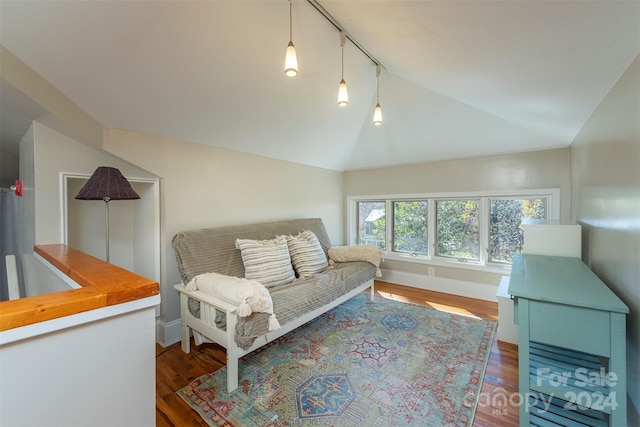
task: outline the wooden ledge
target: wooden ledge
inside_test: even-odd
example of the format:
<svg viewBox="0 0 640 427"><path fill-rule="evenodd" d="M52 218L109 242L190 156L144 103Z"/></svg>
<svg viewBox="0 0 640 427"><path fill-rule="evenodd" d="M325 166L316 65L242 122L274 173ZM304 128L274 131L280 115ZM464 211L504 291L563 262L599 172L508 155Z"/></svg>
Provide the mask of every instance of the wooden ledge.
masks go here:
<svg viewBox="0 0 640 427"><path fill-rule="evenodd" d="M8 301L0 302L0 331L2 331L109 306L157 295L159 294L159 283L143 277L62 244L36 246L34 251L82 287L80 288Z"/></svg>

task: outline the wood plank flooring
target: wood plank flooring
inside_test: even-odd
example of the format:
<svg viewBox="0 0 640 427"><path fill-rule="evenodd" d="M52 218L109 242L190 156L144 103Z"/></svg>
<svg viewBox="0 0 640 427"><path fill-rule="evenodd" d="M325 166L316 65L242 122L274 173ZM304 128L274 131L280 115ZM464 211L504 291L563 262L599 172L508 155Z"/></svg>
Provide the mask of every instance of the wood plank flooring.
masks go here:
<svg viewBox="0 0 640 427"><path fill-rule="evenodd" d="M206 426L206 424L175 392L201 375L215 371L224 365L226 361L224 349L216 344L205 344L199 347L192 344L190 355L183 353L178 342L166 348L156 345L156 423L157 427L172 426ZM518 379L517 346L497 341L497 333L493 343L474 422L472 427L518 426L517 387ZM423 290L380 282L376 282L376 291L384 297L431 306L436 309L493 320L498 320L497 303L490 302Z"/></svg>

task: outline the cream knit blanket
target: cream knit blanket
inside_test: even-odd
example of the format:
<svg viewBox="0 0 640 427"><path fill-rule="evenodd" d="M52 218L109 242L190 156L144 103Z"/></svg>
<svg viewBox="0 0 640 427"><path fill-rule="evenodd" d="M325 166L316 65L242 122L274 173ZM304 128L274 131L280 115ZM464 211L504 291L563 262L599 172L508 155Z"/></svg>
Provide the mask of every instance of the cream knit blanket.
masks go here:
<svg viewBox="0 0 640 427"><path fill-rule="evenodd" d="M379 268L380 264L384 259L384 252L376 246L370 245L355 245L353 246L334 246L328 249L329 262L330 266L336 263L345 262L362 261L370 263L376 267L376 277L383 277Z"/></svg>
<svg viewBox="0 0 640 427"><path fill-rule="evenodd" d="M239 317L246 317L255 312L264 312L270 314L269 323L269 331L279 329L280 325L273 311L273 304L271 296L268 290L259 281L212 273L204 273L196 276L184 287L188 291L192 291L199 290L205 293L221 299L237 307L235 311Z"/></svg>

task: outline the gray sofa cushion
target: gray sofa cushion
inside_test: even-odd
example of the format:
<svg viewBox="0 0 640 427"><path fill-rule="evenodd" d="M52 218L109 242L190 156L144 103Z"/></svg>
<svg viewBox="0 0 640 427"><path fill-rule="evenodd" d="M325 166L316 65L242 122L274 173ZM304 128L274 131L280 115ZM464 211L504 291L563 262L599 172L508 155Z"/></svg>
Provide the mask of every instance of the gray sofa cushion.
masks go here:
<svg viewBox="0 0 640 427"><path fill-rule="evenodd" d="M362 284L374 278L376 268L371 264L364 262L351 262L338 264L328 267L325 271L303 279L297 279L291 284L268 288L273 301L274 313L281 324L285 324L299 317L331 302ZM269 315L265 313L253 313L247 317L237 319L235 340L238 346L246 350L252 345L255 338L267 332ZM218 327L225 328L226 319L223 315L216 318Z"/></svg>
<svg viewBox="0 0 640 427"><path fill-rule="evenodd" d="M173 237L172 241L182 282L186 284L194 277L199 274L210 272L239 277L245 277L244 267L240 251L236 249L235 242L237 238L263 240L273 239L278 235L297 234L304 230L311 230L317 237L325 252L331 247L331 242L321 218L307 218L246 225L220 227L186 231L178 233Z"/></svg>

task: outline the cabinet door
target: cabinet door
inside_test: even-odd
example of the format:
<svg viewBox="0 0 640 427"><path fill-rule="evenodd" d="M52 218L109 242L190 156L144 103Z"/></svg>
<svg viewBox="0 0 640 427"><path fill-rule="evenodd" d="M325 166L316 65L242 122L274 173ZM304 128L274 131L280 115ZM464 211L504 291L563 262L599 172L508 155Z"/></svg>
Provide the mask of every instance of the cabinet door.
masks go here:
<svg viewBox="0 0 640 427"><path fill-rule="evenodd" d="M530 340L594 354L610 358L610 312L592 309L532 300L529 306Z"/></svg>

